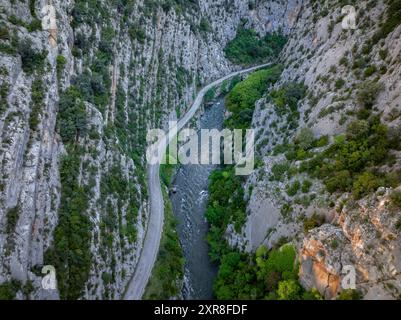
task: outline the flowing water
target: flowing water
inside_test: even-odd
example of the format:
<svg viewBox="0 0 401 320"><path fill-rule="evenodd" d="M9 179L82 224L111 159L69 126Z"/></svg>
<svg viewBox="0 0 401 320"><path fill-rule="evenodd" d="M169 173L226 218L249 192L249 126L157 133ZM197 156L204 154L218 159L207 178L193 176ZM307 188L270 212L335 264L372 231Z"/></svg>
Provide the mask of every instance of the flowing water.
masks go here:
<svg viewBox="0 0 401 320"><path fill-rule="evenodd" d="M173 182L172 187L175 192L170 195L174 212L179 222L178 228L177 228L186 261L185 268L185 277L183 293L184 299L213 299L213 282L217 273L217 266L212 263L208 255L209 249L206 239L208 229L208 225L205 216L208 198L208 179L211 173L216 167L212 165L207 166L201 165L188 165L180 167ZM224 98L220 97L211 107L207 107L201 119L201 129L221 129L223 124L224 112Z"/></svg>

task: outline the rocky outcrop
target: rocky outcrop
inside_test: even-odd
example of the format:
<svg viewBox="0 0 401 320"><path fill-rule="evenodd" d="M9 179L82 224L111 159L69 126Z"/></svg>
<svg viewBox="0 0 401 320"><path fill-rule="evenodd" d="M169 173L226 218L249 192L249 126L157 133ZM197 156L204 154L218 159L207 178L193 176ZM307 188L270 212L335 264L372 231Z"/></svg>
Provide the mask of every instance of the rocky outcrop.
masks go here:
<svg viewBox="0 0 401 320"><path fill-rule="evenodd" d="M347 205L340 212L336 214L335 225L325 225L310 232L304 239L301 251L301 279L307 288L317 287L328 298L334 298L340 291L340 279L347 274L344 267L348 266L356 270L356 287L361 290L366 299L398 299L400 295L400 272L401 268L400 253L400 233L397 226L399 219L398 209L391 205L389 197L391 190L380 189L377 193L361 201Z"/></svg>

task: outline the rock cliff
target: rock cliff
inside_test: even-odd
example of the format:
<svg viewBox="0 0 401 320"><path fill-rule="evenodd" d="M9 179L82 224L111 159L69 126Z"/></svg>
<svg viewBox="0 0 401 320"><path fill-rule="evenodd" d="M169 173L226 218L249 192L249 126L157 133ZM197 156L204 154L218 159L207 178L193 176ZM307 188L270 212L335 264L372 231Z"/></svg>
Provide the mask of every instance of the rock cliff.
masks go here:
<svg viewBox="0 0 401 320"><path fill-rule="evenodd" d="M0 186L0 283L18 282L14 286L18 298L42 299L47 298L78 299L121 298L138 259L147 225L148 211L145 163L146 131L150 128L164 127L168 119L178 117L189 107L198 87L237 68L225 59L223 50L227 42L235 37L237 27L244 21L261 32L277 31L280 27L289 32L287 21L293 23L292 11L278 1L227 1L223 0L179 1L44 1L34 0L24 1L2 0L0 6L0 77L1 97L0 120L1 167ZM41 289L42 265L55 265L59 288L50 292Z"/></svg>

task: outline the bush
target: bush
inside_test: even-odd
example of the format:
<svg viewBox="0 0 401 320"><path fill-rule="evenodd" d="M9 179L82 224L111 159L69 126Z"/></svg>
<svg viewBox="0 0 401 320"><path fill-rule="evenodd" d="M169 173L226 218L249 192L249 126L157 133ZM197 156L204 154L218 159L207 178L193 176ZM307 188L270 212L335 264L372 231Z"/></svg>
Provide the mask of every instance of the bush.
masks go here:
<svg viewBox="0 0 401 320"><path fill-rule="evenodd" d="M6 25L2 24L0 24L0 40L5 40L3 41L10 40L9 30L8 29Z"/></svg>
<svg viewBox="0 0 401 320"><path fill-rule="evenodd" d="M399 219L396 223L395 228L399 231L401 231L401 219ZM401 206L399 206L400 207L401 209ZM397 205L398 207L398 204Z"/></svg>
<svg viewBox="0 0 401 320"><path fill-rule="evenodd" d="M269 98L272 100L276 107L276 113L282 117L287 116L287 123L290 130L298 127L298 121L300 117L300 114L298 110L298 104L305 96L306 92L306 88L303 84L290 82L283 85L280 89L271 91Z"/></svg>
<svg viewBox="0 0 401 320"><path fill-rule="evenodd" d="M377 98L380 93L384 88L384 85L380 83L374 82L370 81L372 82L364 82L360 87L358 91L357 97L357 101L363 106L366 108L371 109L376 102Z"/></svg>
<svg viewBox="0 0 401 320"><path fill-rule="evenodd" d="M401 208L401 191L396 191L392 192L392 193L390 197L393 205L398 206L396 207Z"/></svg>
<svg viewBox="0 0 401 320"><path fill-rule="evenodd" d="M348 140L352 140L365 139L368 137L369 133L370 127L368 122L364 120L357 120L359 121L354 121L349 124L346 130L346 135Z"/></svg>
<svg viewBox="0 0 401 320"><path fill-rule="evenodd" d="M6 214L6 222L7 220L6 227L6 233L9 235L11 235L15 230L19 217L20 213L20 209L19 206L15 206L7 211Z"/></svg>
<svg viewBox="0 0 401 320"><path fill-rule="evenodd" d="M305 234L312 230L321 226L324 222L324 221L323 217L320 216L315 213L314 215L309 218L305 220L303 224Z"/></svg>
<svg viewBox="0 0 401 320"><path fill-rule="evenodd" d="M377 67L375 65L371 65L373 66L369 66L366 70L365 68L364 75L367 78L371 76L375 73L377 72Z"/></svg>
<svg viewBox="0 0 401 320"><path fill-rule="evenodd" d="M43 82L41 79L37 79L32 83L31 94L31 112L29 120L30 128L30 129L33 133L36 130L39 123L39 116L43 106L44 98L45 94L44 91Z"/></svg>
<svg viewBox="0 0 401 320"><path fill-rule="evenodd" d="M341 79L337 79L339 80L336 80L335 84L335 88L339 90L340 89L344 86L346 82L344 81L346 80Z"/></svg>
<svg viewBox="0 0 401 320"><path fill-rule="evenodd" d="M281 281L278 288L277 293L279 301L280 300L296 300L300 299L301 288L299 282L296 281L292 279L289 280Z"/></svg>
<svg viewBox="0 0 401 320"><path fill-rule="evenodd" d="M295 181L291 186L287 186L287 190L286 191L288 195L288 196L293 197L298 193L301 188L301 183L299 181Z"/></svg>
<svg viewBox="0 0 401 320"><path fill-rule="evenodd" d="M349 289L347 290L343 290L338 297L337 300L360 300L361 298L361 294L360 292L356 290Z"/></svg>
<svg viewBox="0 0 401 320"><path fill-rule="evenodd" d="M307 193L309 192L312 185L312 182L308 180L305 180L302 185L302 191L303 193Z"/></svg>
<svg viewBox="0 0 401 320"><path fill-rule="evenodd" d="M313 146L315 148L321 148L327 146L329 143L329 138L326 134L326 136L322 136L322 137L314 141Z"/></svg>
<svg viewBox="0 0 401 320"><path fill-rule="evenodd" d="M273 165L272 170L271 169L272 173L271 180L274 181L282 181L285 177L287 173L290 169L290 165L289 162L282 162L284 163L280 163Z"/></svg>
<svg viewBox="0 0 401 320"><path fill-rule="evenodd" d="M38 69L42 69L44 66L44 61L48 55L45 51L41 52L38 52L34 49L32 41L28 39L18 43L17 50L21 57L22 61L22 67L23 71L29 74L33 73L34 70Z"/></svg>
<svg viewBox="0 0 401 320"><path fill-rule="evenodd" d="M356 198L360 198L365 195L371 192L376 191L379 186L380 186L381 182L376 176L369 172L365 172L357 178L353 185L353 194Z"/></svg>
<svg viewBox="0 0 401 320"><path fill-rule="evenodd" d="M212 30L212 28L209 22L206 18L203 17L200 22L199 28L201 32L205 32L205 33L213 31Z"/></svg>
<svg viewBox="0 0 401 320"><path fill-rule="evenodd" d="M313 131L309 128L302 128L300 132L298 134L295 140L295 144L300 145L298 146L304 150L307 150L311 148L312 147L315 140L315 137Z"/></svg>
<svg viewBox="0 0 401 320"><path fill-rule="evenodd" d="M326 180L325 184L328 192L333 193L337 191L343 191L343 192L348 190L352 184L352 180L350 171L346 170L345 170L338 172L334 173L332 177Z"/></svg>
<svg viewBox="0 0 401 320"><path fill-rule="evenodd" d="M58 125L58 129L64 143L73 142L81 136L86 132L86 110L81 94L75 86L71 86L71 87L61 94L59 102Z"/></svg>
<svg viewBox="0 0 401 320"><path fill-rule="evenodd" d="M139 42L141 44L145 43L146 39L146 32L137 24L133 24L129 29L129 34L131 38L133 41L135 40Z"/></svg>
<svg viewBox="0 0 401 320"><path fill-rule="evenodd" d="M57 76L60 81L62 74L62 73L65 67L67 61L65 57L62 55L58 55L57 58Z"/></svg>
<svg viewBox="0 0 401 320"><path fill-rule="evenodd" d="M14 300L16 297L16 295L21 286L22 285L18 282L14 280L13 281L0 284L0 300Z"/></svg>

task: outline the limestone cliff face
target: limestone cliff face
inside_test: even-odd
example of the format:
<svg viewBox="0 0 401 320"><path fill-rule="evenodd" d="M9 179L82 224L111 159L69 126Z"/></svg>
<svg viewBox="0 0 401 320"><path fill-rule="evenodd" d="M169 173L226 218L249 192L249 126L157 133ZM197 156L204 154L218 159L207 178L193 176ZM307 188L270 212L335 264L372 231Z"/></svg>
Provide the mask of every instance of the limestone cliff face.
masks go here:
<svg viewBox="0 0 401 320"><path fill-rule="evenodd" d="M299 103L300 120L294 128L269 99L263 99L257 104L253 125L257 131L258 151L262 163L246 184L249 197L248 220L241 236L229 231L230 242L251 251L263 243L270 248L284 236L294 241L299 247L302 283L308 288L316 287L328 298L334 297L340 289L342 266L349 264L356 266L358 284L367 298L397 297L399 288L399 211L386 205L390 190L380 190L353 205L343 206L342 200L328 194L319 180L314 181L306 199L287 196L286 187L295 180L309 179L305 174L293 173L282 181L269 181L274 165L285 161L284 154L271 154L274 147L294 138L300 128L309 126L317 137L324 135L334 136L343 133L357 107L355 88L363 81L377 79L383 85L374 110L392 130L400 126L400 85L401 27L397 28L366 49L362 49L379 27L387 7L384 1L360 2L357 8L359 17L356 31L342 30L341 4L328 1L291 0L287 1L210 0L161 2L151 1L68 1L16 1L0 0L0 283L19 280L18 299L60 298L121 298L139 257L148 219L145 150L146 129L165 126L169 118L179 117L190 105L199 86L236 68L225 59L223 49L243 21L262 34L280 30L291 37L280 59L285 68L277 89L288 82L303 82L308 88L307 97ZM41 267L48 264L56 266L60 288L50 293L41 289ZM303 221L317 213L327 223L305 233ZM351 64L378 67L365 74ZM49 8L41 10L50 3L55 9L55 22ZM41 23L44 15L49 22ZM397 164L401 155L395 154Z"/></svg>
<svg viewBox="0 0 401 320"><path fill-rule="evenodd" d="M390 132L398 132L401 124L400 111L401 29L400 25L373 43L369 42L375 36L388 15L388 3L377 1L373 3L359 2L356 8L357 20L356 30L343 30L342 25L343 16L341 5L330 1L309 2L304 0L297 14L287 15L293 23L289 41L282 54L281 61L284 66L282 78L272 89L280 89L287 83L303 83L307 89L305 98L298 103L299 119L295 125L290 125L288 115L283 115L272 99L263 99L257 104L253 122L257 139L257 153L260 159L258 168L247 180L248 200L248 220L240 235L229 231L228 239L231 244L252 252L262 243L271 248L283 238L298 244L301 264L301 281L307 289L317 288L327 299L335 298L341 290L343 266L350 265L356 268L357 276L357 287L367 299L398 298L400 293L399 231L395 225L400 218L400 210L389 205L389 195L393 192L391 188L374 192L359 201L353 202L350 194L329 194L320 180L299 171L302 160L288 161L282 152L272 150L285 142L292 143L302 127L310 127L317 138L327 135L332 142L335 136L345 133L348 124L353 120L360 107L357 96L361 83L378 81L382 90L377 93L373 111L389 128ZM392 150L395 161L390 165L386 164L373 170L397 175L399 171L400 153ZM287 190L297 181L311 180L312 185L304 194L300 189L296 197ZM312 228L305 228L310 220L320 221ZM315 147L312 152L318 154L326 147ZM280 179L274 179L271 175L284 173Z"/></svg>
<svg viewBox="0 0 401 320"><path fill-rule="evenodd" d="M13 1L1 0L0 79L1 94L0 131L0 189L0 283L19 280L18 298L40 299L45 298L121 298L138 259L147 225L148 211L144 153L147 128L163 127L169 118L176 118L188 108L199 86L236 68L225 59L223 49L226 43L235 36L238 26L244 18L249 25L263 33L281 29L288 33L296 21L295 8L299 8L299 1L289 1L287 5L277 1L270 1L224 0L176 1L173 6L158 5L153 1ZM58 289L50 293L41 289L41 267L46 264L55 265L58 276Z"/></svg>

